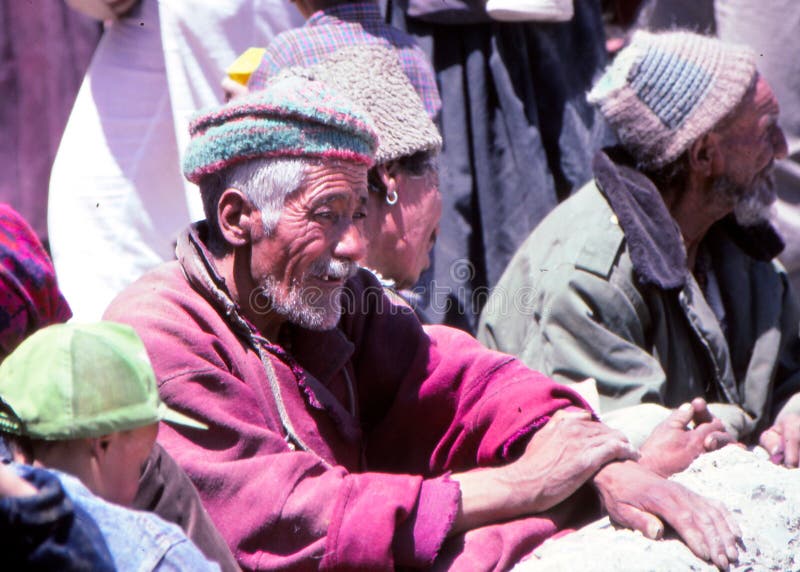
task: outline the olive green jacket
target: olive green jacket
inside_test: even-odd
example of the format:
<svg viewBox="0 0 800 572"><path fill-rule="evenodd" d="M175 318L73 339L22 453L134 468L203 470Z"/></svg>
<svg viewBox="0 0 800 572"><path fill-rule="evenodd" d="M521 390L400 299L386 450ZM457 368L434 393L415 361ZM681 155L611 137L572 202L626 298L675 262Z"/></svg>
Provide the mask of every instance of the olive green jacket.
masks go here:
<svg viewBox="0 0 800 572"><path fill-rule="evenodd" d="M487 302L480 321L478 337L486 346L516 355L529 366L565 383L595 378L600 396L600 414L641 403L656 403L672 408L701 395L709 401L737 405L718 409L735 411L745 421L728 419L743 434L764 429L791 397L800 391L800 340L798 336L799 312L782 267L771 259L782 244L770 226L759 229L760 237L742 236L747 231L727 221L714 225L701 246L717 280L720 304L716 315L695 278L687 270L686 255L680 233L654 185L634 169L616 164L601 152L595 160L595 179L551 212L521 246ZM794 398L788 407L800 410L800 397Z"/></svg>

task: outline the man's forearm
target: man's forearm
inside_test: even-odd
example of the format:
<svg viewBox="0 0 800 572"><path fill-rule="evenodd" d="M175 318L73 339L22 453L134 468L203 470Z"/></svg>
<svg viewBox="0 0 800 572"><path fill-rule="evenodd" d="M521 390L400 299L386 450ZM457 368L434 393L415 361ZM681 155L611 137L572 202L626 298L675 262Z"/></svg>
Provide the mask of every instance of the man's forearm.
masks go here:
<svg viewBox="0 0 800 572"><path fill-rule="evenodd" d="M492 523L517 517L534 511L535 499L525 498L519 492L521 488L512 483L507 474L507 469L501 467L480 469L451 475L451 479L459 483L461 491L461 499L457 515L450 532L451 536Z"/></svg>

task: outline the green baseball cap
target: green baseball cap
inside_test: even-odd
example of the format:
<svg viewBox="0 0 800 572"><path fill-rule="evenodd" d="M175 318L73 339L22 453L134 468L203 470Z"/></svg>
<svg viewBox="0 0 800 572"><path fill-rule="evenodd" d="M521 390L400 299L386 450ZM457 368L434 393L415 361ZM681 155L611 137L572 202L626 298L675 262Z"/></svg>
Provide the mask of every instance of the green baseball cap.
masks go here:
<svg viewBox="0 0 800 572"><path fill-rule="evenodd" d="M142 341L130 326L110 322L100 322L89 324L68 323L50 326L40 330L28 338L0 364L0 431L46 440L60 440L95 437L132 429L163 421L205 430L204 425L167 407L159 397L155 375Z"/></svg>

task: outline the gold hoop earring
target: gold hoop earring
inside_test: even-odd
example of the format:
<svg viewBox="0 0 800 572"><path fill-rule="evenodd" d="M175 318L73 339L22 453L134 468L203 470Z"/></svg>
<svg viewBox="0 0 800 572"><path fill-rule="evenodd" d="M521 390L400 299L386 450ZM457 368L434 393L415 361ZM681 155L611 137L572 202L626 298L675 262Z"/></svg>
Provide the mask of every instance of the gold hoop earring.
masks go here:
<svg viewBox="0 0 800 572"><path fill-rule="evenodd" d="M399 197L396 191L392 190L393 191L387 191L385 200L387 204L391 206L397 203Z"/></svg>

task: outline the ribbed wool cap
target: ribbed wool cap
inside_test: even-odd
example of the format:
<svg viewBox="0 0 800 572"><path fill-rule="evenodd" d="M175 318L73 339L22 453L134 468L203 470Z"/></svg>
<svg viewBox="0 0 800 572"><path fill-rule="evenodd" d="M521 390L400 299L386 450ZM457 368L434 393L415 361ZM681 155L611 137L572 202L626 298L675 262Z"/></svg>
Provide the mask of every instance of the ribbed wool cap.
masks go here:
<svg viewBox="0 0 800 572"><path fill-rule="evenodd" d="M621 142L633 156L649 167L659 168L676 159L697 139L708 132L739 104L756 74L756 55L751 49L689 32L652 33L641 31L635 33L629 45L620 52L588 95L588 101L596 105L616 132Z"/></svg>
<svg viewBox="0 0 800 572"><path fill-rule="evenodd" d="M234 100L225 105L201 112L190 123L191 138L183 163L184 175L191 181L197 183L205 176L250 159L277 157L314 157L354 161L371 166L377 144L377 138L369 116L349 99L325 83L294 76L270 83L265 89Z"/></svg>
<svg viewBox="0 0 800 572"><path fill-rule="evenodd" d="M417 93L405 74L395 50L377 45L361 45L339 49L317 64L306 68L295 67L284 70L276 77L298 76L325 82L347 96L369 114L377 131L379 143L374 162L379 164L423 151L438 152L442 145L442 140L438 130L429 117Z"/></svg>

